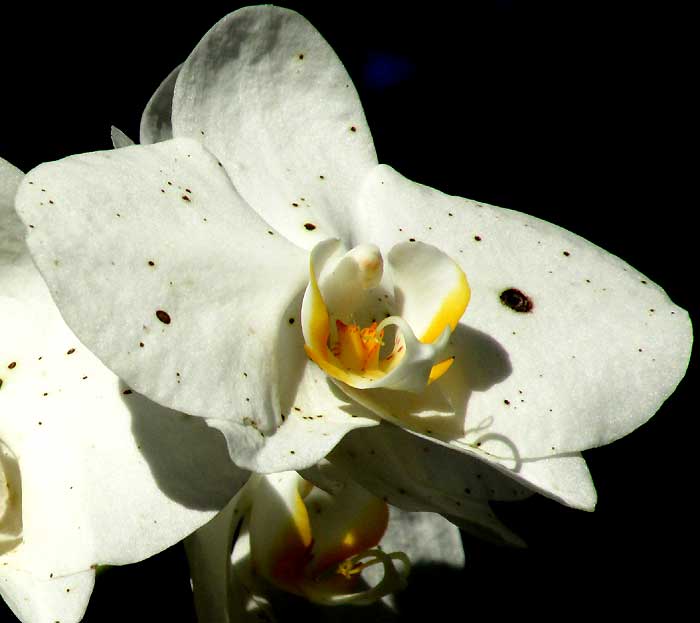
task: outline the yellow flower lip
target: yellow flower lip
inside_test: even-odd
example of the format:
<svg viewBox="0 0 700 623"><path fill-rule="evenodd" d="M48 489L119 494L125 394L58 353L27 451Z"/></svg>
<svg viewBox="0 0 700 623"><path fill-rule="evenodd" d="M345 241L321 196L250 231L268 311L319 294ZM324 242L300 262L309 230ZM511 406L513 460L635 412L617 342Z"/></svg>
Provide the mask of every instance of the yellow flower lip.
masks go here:
<svg viewBox="0 0 700 623"><path fill-rule="evenodd" d="M388 255L390 274L395 293L393 300L403 300L402 316L383 311L385 317L379 324L374 318L366 327L347 319L374 311L381 313L381 305L387 306L392 297L385 293L381 296L372 296L373 291L381 292L383 261L379 249L371 245L362 245L346 252L337 240L326 240L315 246L310 255L310 275L302 306L302 327L307 355L332 378L358 389L381 387L419 392L449 369L453 359L443 355L450 336L468 305L470 291L465 274L456 263L436 248L422 243L404 243L395 246ZM397 328L393 348L388 352L383 340L386 329L393 325ZM357 304L368 301L381 303L379 310L361 309Z"/></svg>

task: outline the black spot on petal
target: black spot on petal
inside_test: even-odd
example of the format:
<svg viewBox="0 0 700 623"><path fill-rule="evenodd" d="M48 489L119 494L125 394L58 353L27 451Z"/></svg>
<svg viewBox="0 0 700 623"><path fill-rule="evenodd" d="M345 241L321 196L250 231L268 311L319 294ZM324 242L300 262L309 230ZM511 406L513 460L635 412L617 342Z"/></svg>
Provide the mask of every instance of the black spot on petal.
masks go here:
<svg viewBox="0 0 700 623"><path fill-rule="evenodd" d="M528 296L518 289L510 288L503 291L500 295L500 299L503 304L516 312L525 313L530 312L533 308L533 302Z"/></svg>
<svg viewBox="0 0 700 623"><path fill-rule="evenodd" d="M166 311L162 310L157 310L156 312L156 316L162 323L166 324L170 324L171 320L170 316Z"/></svg>
<svg viewBox="0 0 700 623"><path fill-rule="evenodd" d="M309 231L312 231L316 229L316 225L312 223L308 223L308 222L304 224L305 229Z"/></svg>

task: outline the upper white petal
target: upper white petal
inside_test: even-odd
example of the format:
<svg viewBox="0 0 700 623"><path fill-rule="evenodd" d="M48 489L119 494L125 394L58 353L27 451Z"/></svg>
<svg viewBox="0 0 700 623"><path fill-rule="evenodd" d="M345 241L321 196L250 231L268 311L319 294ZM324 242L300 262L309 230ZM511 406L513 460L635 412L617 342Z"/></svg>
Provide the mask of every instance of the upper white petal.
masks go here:
<svg viewBox="0 0 700 623"><path fill-rule="evenodd" d="M340 237L348 241L348 214L362 178L377 163L374 148L362 108L351 80L335 53L308 21L295 12L272 6L246 7L225 17L210 30L187 59L177 80L173 104L173 131L175 136L185 136L200 140L221 160L239 192L264 219L298 245L309 249L325 237Z"/></svg>

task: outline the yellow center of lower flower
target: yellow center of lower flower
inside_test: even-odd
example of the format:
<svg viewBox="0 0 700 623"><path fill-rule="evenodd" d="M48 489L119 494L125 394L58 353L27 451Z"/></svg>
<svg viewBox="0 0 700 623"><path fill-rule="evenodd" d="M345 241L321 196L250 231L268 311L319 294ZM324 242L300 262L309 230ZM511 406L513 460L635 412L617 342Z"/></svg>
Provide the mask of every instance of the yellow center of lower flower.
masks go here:
<svg viewBox="0 0 700 623"><path fill-rule="evenodd" d="M374 496L352 481L347 481L336 495L332 495L306 482L296 472L283 472L254 478L252 505L247 525L249 531L252 561L256 572L279 588L322 604L355 603L370 603L401 587L410 565L404 553L398 552L387 553L376 548L385 533L389 519L389 509L384 501ZM363 570L374 565L384 565L384 579L369 589L361 587L359 581ZM399 561L401 573L395 568L394 561Z"/></svg>

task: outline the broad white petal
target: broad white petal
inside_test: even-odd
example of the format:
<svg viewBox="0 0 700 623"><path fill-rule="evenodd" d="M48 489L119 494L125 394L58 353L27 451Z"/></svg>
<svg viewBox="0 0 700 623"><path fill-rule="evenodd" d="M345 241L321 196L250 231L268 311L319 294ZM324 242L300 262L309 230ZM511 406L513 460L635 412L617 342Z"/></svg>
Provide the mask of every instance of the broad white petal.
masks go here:
<svg viewBox="0 0 700 623"><path fill-rule="evenodd" d="M147 104L142 115L140 125L140 143L144 145L164 141L173 138L172 125L172 103L176 80L182 65L178 65L161 83Z"/></svg>
<svg viewBox="0 0 700 623"><path fill-rule="evenodd" d="M165 409L132 392L91 354L65 325L25 247L22 253L0 253L0 343L2 347L0 402L0 438L16 458L22 479L23 542L1 556L3 564L49 578L86 570L96 564L123 564L143 559L175 543L212 517L228 500L248 475L231 464L223 439L199 420ZM17 248L16 227L1 231L0 249ZM3 223L17 218L7 205L2 206Z"/></svg>
<svg viewBox="0 0 700 623"><path fill-rule="evenodd" d="M354 215L357 237L379 245L384 252L409 237L436 245L460 263L472 287L470 306L451 338L455 364L438 382L457 410L464 435L455 444L467 443L500 458L517 460L558 455L608 443L628 433L651 417L685 374L693 335L687 313L673 304L662 290L627 264L577 236L534 217L449 196L407 180L387 166L379 166L365 180Z"/></svg>
<svg viewBox="0 0 700 623"><path fill-rule="evenodd" d="M68 323L75 327L83 340L132 388L169 407L195 415L232 420L238 429L238 453L248 456L263 444L263 435L273 433L281 419L278 389L279 365L275 346L287 322L286 310L305 283L304 254L273 231L237 195L224 171L199 143L183 139L73 157L41 166L28 175L18 195L18 208L29 228L28 242Z"/></svg>
<svg viewBox="0 0 700 623"><path fill-rule="evenodd" d="M13 612L23 623L78 623L84 615L94 584L95 571L91 570L59 578L37 577L27 572L0 566L0 594Z"/></svg>
<svg viewBox="0 0 700 623"><path fill-rule="evenodd" d="M308 21L295 12L272 6L246 7L225 17L208 32L186 61L177 80L173 104L173 134L203 141L223 164L240 193L268 223L298 245L309 249L324 238L340 237L349 242L348 216L363 176L377 163L374 148L362 108L351 80L335 53Z"/></svg>
<svg viewBox="0 0 700 623"><path fill-rule="evenodd" d="M263 472L305 467L321 459L349 429L376 423L368 418L347 419L343 401L311 387L319 382L305 358L298 314L302 292L307 279L305 253L274 232L239 197L218 162L198 143L184 138L167 142L79 156L44 165L30 173L18 196L18 205L30 230L28 241L64 315L84 340L131 388L168 407L207 419L226 436L232 457L240 465ZM90 235L85 237L85 223L89 223Z"/></svg>

